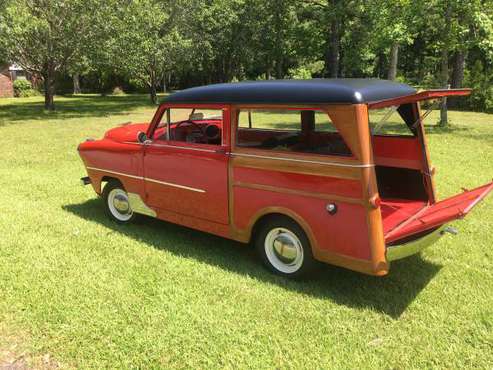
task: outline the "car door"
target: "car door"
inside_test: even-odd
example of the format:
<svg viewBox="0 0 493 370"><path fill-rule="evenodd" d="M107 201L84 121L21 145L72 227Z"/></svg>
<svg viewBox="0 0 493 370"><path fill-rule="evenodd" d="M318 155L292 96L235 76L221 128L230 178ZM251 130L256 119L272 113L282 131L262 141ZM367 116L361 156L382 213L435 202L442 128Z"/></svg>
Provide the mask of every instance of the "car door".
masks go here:
<svg viewBox="0 0 493 370"><path fill-rule="evenodd" d="M173 137L171 141L168 137L155 135L145 145L144 165L145 179L146 203L151 207L222 224L228 224L228 168L229 152L224 128L229 125L229 110L225 108L220 110L222 121L221 139L219 143L214 144L190 142Z"/></svg>

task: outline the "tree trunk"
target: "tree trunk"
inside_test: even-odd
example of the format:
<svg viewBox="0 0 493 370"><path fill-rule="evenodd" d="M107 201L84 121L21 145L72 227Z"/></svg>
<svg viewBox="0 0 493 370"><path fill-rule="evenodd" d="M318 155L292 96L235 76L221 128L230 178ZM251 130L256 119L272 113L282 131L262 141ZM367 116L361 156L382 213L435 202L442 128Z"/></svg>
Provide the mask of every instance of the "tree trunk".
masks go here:
<svg viewBox="0 0 493 370"><path fill-rule="evenodd" d="M81 94L80 81L80 77L78 73L74 73L72 77L73 81L73 94Z"/></svg>
<svg viewBox="0 0 493 370"><path fill-rule="evenodd" d="M461 88L463 83L464 77L465 63L466 57L466 53L464 50L460 50L455 53L454 57L454 61L451 82L451 87L454 88Z"/></svg>
<svg viewBox="0 0 493 370"><path fill-rule="evenodd" d="M454 55L453 60L452 74L451 79L451 88L461 88L463 84L464 76L466 55L466 51L462 50L458 50ZM455 97L451 97L448 102L448 106L455 108L459 107L460 102L460 98Z"/></svg>
<svg viewBox="0 0 493 370"><path fill-rule="evenodd" d="M448 51L444 45L441 54L441 79L443 88L449 88L450 86L448 83ZM440 109L440 120L439 125L442 127L446 127L448 124L448 117L447 98L443 96Z"/></svg>
<svg viewBox="0 0 493 370"><path fill-rule="evenodd" d="M389 66L388 75L387 76L388 80L395 80L397 73L398 58L399 44L396 42L394 42L391 47L390 56L390 62Z"/></svg>
<svg viewBox="0 0 493 370"><path fill-rule="evenodd" d="M54 100L55 88L55 82L54 75L52 72L48 72L43 76L44 82L44 92L45 102L44 106L46 110L53 111L55 110Z"/></svg>
<svg viewBox="0 0 493 370"><path fill-rule="evenodd" d="M149 87L150 101L151 99L152 104L157 104L158 101L157 96L157 92L156 87L154 83L151 83Z"/></svg>
<svg viewBox="0 0 493 370"><path fill-rule="evenodd" d="M452 10L450 1L447 1L446 11L444 20L445 24L445 28L443 31L443 36L444 40L441 52L441 83L443 88L449 88L449 68L448 64L449 52L449 38L451 18L451 12ZM440 112L440 120L439 125L442 127L446 127L448 124L448 118L447 99L445 96L442 100Z"/></svg>
<svg viewBox="0 0 493 370"><path fill-rule="evenodd" d="M270 80L272 76L272 68L269 60L267 63L267 68L265 72L265 78L266 80Z"/></svg>
<svg viewBox="0 0 493 370"><path fill-rule="evenodd" d="M339 26L340 22L338 17L334 17L330 24L330 28L327 45L325 64L325 74L330 77L337 78L339 73L339 59L340 43Z"/></svg>
<svg viewBox="0 0 493 370"><path fill-rule="evenodd" d="M276 61L276 79L282 79L284 77L283 72L283 64L280 58Z"/></svg>

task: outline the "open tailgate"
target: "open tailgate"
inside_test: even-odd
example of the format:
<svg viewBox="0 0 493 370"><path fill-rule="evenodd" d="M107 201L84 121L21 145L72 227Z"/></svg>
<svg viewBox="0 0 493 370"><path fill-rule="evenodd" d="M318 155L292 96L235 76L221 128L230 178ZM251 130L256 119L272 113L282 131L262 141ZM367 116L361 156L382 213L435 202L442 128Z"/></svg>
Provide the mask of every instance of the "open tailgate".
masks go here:
<svg viewBox="0 0 493 370"><path fill-rule="evenodd" d="M461 96L466 96L471 94L472 89L466 88L460 89L439 89L422 91L414 94L390 99L378 101L373 102L369 103L369 109L377 109L394 106L398 106L402 104L414 103L421 101L437 99L446 97Z"/></svg>
<svg viewBox="0 0 493 370"><path fill-rule="evenodd" d="M386 244L424 231L438 227L455 219L462 218L493 189L493 182L469 191L467 191L431 205L426 206L414 215L391 230L385 236Z"/></svg>

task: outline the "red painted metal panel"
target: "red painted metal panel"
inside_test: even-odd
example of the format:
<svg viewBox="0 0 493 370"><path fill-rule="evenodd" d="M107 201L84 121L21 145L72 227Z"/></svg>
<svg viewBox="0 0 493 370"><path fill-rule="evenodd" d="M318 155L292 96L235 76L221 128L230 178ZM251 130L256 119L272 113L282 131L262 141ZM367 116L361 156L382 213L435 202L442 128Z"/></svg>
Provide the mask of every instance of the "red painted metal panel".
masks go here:
<svg viewBox="0 0 493 370"><path fill-rule="evenodd" d="M466 191L462 193L434 204L427 206L406 221L402 223L391 231L386 236L386 242L390 242L430 229L437 227L456 219L461 218L468 214L471 209L489 193L493 190L493 182L487 184L470 191Z"/></svg>
<svg viewBox="0 0 493 370"><path fill-rule="evenodd" d="M394 199L382 199L380 207L381 207L381 211L383 224L384 234L388 233L404 221L417 214L419 211L427 206L427 202L416 200Z"/></svg>
<svg viewBox="0 0 493 370"><path fill-rule="evenodd" d="M203 145L192 145L187 143L163 141L163 146L158 143L147 145L144 158L145 174L146 202L149 206L224 224L228 224L228 178L227 167L229 156L223 152L215 152L221 146Z"/></svg>
<svg viewBox="0 0 493 370"><path fill-rule="evenodd" d="M120 126L114 128L107 131L104 138L114 140L120 142L133 142L138 143L137 136L138 132L145 132L148 130L149 124L145 123L139 123L135 124L124 124Z"/></svg>
<svg viewBox="0 0 493 370"><path fill-rule="evenodd" d="M235 226L240 229L246 229L256 214L263 209L274 206L290 210L305 220L311 229L319 248L332 252L356 258L370 260L370 247L368 238L367 211L364 206L360 205L341 202L336 202L339 211L334 215L330 215L325 208L330 201L328 200L294 194L286 194L265 190L246 188L239 186L233 186L234 208L233 212ZM286 178L284 182L279 183L279 186L296 188L296 180ZM257 179L257 175L246 179L254 183ZM266 176L270 175L271 171L266 171Z"/></svg>
<svg viewBox="0 0 493 370"><path fill-rule="evenodd" d="M136 193L142 196L144 195L143 174L143 165L142 161L143 155L143 146L136 143L122 143L107 139L96 141L87 141L79 145L79 152L91 178L95 191L99 193L101 180L105 176L116 178L120 180L128 192Z"/></svg>
<svg viewBox="0 0 493 370"><path fill-rule="evenodd" d="M410 136L411 137L389 136L372 136L372 142L375 164L385 166L410 168L415 169L420 169L423 167L422 162L422 149L418 138Z"/></svg>

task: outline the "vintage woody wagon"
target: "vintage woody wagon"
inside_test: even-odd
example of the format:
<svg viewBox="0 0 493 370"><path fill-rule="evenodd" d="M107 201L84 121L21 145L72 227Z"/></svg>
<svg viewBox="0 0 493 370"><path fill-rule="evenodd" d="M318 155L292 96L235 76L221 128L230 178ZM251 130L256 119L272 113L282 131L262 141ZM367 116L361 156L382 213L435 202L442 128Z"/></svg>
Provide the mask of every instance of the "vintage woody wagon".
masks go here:
<svg viewBox="0 0 493 370"><path fill-rule="evenodd" d="M318 79L302 81L280 80L211 85L184 90L171 95L160 105L150 123L128 124L109 130L101 140L88 140L78 147L89 176L81 179L103 197L109 217L121 223L129 222L139 213L246 243L252 240L266 266L274 272L286 276L299 277L311 270L319 261L374 275L388 274L391 261L417 253L440 238L447 231L454 232L445 224L464 215L493 189L491 183L444 200L437 200L419 102L451 95L468 95L470 90L437 90L418 92L407 85L375 79ZM382 118L382 108L389 108L400 121L384 134L370 122L373 113Z"/></svg>

